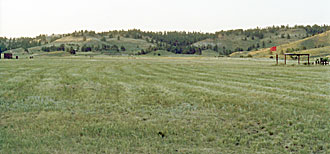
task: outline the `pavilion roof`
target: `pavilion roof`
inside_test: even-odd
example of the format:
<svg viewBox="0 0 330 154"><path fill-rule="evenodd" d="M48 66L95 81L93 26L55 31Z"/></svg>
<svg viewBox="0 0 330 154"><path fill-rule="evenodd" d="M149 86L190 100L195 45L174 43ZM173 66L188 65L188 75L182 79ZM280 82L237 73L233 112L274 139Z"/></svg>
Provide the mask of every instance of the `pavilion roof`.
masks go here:
<svg viewBox="0 0 330 154"><path fill-rule="evenodd" d="M303 55L309 56L311 54L307 54L293 53L285 53L285 55L294 55L298 56Z"/></svg>

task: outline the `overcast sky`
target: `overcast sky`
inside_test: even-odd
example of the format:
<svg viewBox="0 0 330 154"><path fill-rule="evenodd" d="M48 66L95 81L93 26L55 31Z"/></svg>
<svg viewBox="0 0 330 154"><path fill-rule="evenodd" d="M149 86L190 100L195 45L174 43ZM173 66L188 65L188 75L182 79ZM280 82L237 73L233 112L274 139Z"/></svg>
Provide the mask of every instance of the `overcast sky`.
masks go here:
<svg viewBox="0 0 330 154"><path fill-rule="evenodd" d="M98 32L112 30L131 29L135 28L147 31L168 31L177 30L211 32L239 28L243 29L275 25L316 24L325 24L330 25L330 0L0 0L0 36L12 37L27 36L36 36L40 34L56 34L69 33L78 30L94 30Z"/></svg>

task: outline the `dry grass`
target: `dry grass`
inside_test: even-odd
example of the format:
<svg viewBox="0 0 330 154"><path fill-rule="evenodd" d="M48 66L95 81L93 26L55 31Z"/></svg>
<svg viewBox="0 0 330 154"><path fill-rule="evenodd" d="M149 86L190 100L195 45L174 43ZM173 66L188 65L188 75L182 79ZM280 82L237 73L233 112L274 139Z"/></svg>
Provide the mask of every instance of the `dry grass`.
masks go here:
<svg viewBox="0 0 330 154"><path fill-rule="evenodd" d="M0 60L0 153L161 153L320 153L329 153L330 85L330 67L312 66L274 66L273 62L265 60L219 58L221 59L191 57L185 58L150 58L144 57L133 59L120 57L112 58L102 57L93 59L78 57L72 59L68 58L62 59Z"/></svg>

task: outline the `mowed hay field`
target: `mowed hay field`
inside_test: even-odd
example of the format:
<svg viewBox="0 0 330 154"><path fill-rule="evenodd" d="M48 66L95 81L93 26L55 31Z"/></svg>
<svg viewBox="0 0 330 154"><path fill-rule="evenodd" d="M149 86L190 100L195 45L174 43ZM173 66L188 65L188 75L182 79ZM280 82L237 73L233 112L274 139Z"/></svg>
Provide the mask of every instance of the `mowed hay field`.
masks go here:
<svg viewBox="0 0 330 154"><path fill-rule="evenodd" d="M193 57L187 58L150 58L146 57L133 59L125 58L97 58L90 58L62 59L0 60L0 153L157 153L288 153L292 152L301 153L330 153L330 66L307 66L299 65L275 66L273 61L256 59L204 58Z"/></svg>

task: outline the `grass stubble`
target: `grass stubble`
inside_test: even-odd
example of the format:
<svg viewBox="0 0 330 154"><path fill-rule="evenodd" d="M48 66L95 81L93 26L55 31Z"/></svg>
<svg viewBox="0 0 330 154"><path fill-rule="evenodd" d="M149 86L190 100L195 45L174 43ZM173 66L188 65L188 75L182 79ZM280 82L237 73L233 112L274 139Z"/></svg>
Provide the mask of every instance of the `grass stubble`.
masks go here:
<svg viewBox="0 0 330 154"><path fill-rule="evenodd" d="M330 145L329 124L330 114L330 67L314 66L274 66L272 61L248 59L212 58L138 58L134 59L120 58L96 58L92 59L82 57L73 59L59 58L24 60L0 60L0 153L157 153L295 153L329 153Z"/></svg>

